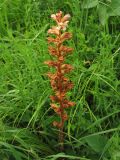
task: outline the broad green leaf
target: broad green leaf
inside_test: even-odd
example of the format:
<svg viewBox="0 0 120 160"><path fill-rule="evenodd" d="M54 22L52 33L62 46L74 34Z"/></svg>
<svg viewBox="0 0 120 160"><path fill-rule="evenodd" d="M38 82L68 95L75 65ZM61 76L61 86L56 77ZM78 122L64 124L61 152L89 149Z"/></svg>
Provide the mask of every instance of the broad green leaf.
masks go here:
<svg viewBox="0 0 120 160"><path fill-rule="evenodd" d="M95 136L88 137L85 139L88 144L95 152L100 153L102 152L107 142L107 140L104 136L98 135L93 135Z"/></svg>
<svg viewBox="0 0 120 160"><path fill-rule="evenodd" d="M102 25L105 25L107 21L108 18L107 9L106 5L102 4L99 4L98 6L98 10L99 20Z"/></svg>
<svg viewBox="0 0 120 160"><path fill-rule="evenodd" d="M109 16L120 16L120 0L112 0L108 8L108 12Z"/></svg>
<svg viewBox="0 0 120 160"><path fill-rule="evenodd" d="M85 9L90 8L96 7L99 3L98 0L84 0L82 4L82 8L87 8Z"/></svg>

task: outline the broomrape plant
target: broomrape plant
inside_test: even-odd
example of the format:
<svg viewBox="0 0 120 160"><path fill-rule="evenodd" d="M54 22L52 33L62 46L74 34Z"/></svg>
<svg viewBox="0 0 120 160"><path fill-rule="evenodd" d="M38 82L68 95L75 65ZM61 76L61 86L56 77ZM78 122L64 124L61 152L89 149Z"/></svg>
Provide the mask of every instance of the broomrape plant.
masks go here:
<svg viewBox="0 0 120 160"><path fill-rule="evenodd" d="M53 126L57 127L59 130L59 139L60 145L61 143L60 149L63 150L64 136L63 130L64 126L64 122L68 119L68 116L66 112L66 109L70 107L75 105L75 103L68 100L66 95L68 90L69 90L73 87L73 83L64 75L67 74L74 68L69 64L65 64L65 57L73 51L73 48L67 47L69 46L64 45L64 41L71 39L72 35L71 33L65 31L67 27L69 22L70 16L69 14L66 14L64 17L62 11L57 12L59 13L53 14L52 13L51 18L55 21L57 25L56 26L52 26L52 28L48 30L48 34L53 35L53 37L49 37L47 38L48 42L48 44L52 44L49 47L49 51L50 55L54 56L54 60L52 61L46 61L45 64L46 64L50 67L54 67L55 68L55 72L53 73L49 73L47 74L50 79L50 83L52 88L54 92L54 95L51 95L50 98L52 102L51 105L51 107L60 118L60 122L56 121L53 122Z"/></svg>

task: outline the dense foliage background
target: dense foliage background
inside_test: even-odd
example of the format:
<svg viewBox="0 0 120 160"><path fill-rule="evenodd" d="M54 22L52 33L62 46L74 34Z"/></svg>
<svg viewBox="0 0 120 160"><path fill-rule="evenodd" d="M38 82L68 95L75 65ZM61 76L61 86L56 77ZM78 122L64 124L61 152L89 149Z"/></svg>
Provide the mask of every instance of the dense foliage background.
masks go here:
<svg viewBox="0 0 120 160"><path fill-rule="evenodd" d="M120 160L120 16L120 0L114 0L60 0L0 0L0 160L56 160L61 157L65 157L70 160ZM76 106L68 110L69 116L69 120L65 125L65 152L60 154L58 140L58 130L52 126L53 120L57 118L53 111L50 108L50 103L49 96L52 92L48 79L45 75L49 69L43 62L51 58L48 53L46 37L47 37L47 31L53 23L49 16L61 9L65 14L70 13L72 17L69 26L69 30L73 35L73 39L67 44L74 48L74 53L68 57L67 62L74 66L74 70L69 77L74 83L74 89L68 93L71 100L76 102Z"/></svg>

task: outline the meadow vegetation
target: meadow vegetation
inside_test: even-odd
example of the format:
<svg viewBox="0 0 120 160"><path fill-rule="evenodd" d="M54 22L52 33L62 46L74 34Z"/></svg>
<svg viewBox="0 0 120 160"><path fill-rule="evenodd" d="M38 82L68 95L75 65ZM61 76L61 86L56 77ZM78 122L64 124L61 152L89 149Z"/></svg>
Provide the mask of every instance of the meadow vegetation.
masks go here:
<svg viewBox="0 0 120 160"><path fill-rule="evenodd" d="M120 0L100 0L86 1L78 0L0 0L0 160L58 160L63 157L67 160L120 160L120 16ZM48 54L47 31L53 24L50 15L60 10L62 10L64 14L69 13L71 17L68 31L73 34L73 38L66 44L74 49L73 53L67 57L67 63L72 65L75 69L68 76L74 84L74 88L67 93L71 100L77 104L68 110L69 120L65 122L65 126L64 130L65 138L64 144L65 150L60 153L58 139L58 129L53 126L52 122L58 118L50 106L50 101L49 97L52 93L48 77L45 75L49 69L43 62L53 58Z"/></svg>

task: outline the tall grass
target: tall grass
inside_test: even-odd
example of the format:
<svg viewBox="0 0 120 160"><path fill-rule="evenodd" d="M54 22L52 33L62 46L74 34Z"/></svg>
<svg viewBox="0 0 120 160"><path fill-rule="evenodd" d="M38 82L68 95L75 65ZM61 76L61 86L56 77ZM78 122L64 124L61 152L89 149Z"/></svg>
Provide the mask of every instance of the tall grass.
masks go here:
<svg viewBox="0 0 120 160"><path fill-rule="evenodd" d="M0 0L0 84L0 160L10 160L8 159L17 160L34 160L32 159L41 160L54 160L64 156L66 159L83 160L116 160L120 159L120 127L119 123L120 119L120 63L120 31L118 26L120 23L120 19L116 17L111 18L107 24L103 27L99 22L97 12L97 8L89 9L82 9L81 4L79 0L52 1L52 0L41 1L37 0L34 1L30 0ZM68 93L72 101L76 102L76 107L69 109L69 120L65 125L65 153L59 153L59 146L57 139L58 130L51 125L55 118L54 112L50 108L50 103L49 96L52 92L49 83L49 81L45 75L48 70L47 66L43 62L48 59L51 59L48 53L46 39L50 21L50 15L58 11L58 10L62 10L66 13L70 13L72 17L69 30L73 33L73 40L69 42L70 46L74 48L74 53L68 57L68 63L72 63L74 70L69 77L75 84L74 89Z"/></svg>

